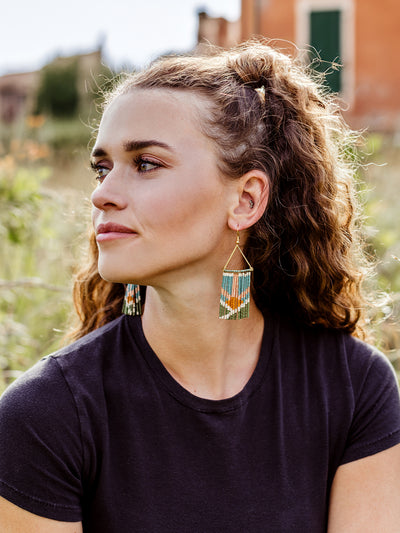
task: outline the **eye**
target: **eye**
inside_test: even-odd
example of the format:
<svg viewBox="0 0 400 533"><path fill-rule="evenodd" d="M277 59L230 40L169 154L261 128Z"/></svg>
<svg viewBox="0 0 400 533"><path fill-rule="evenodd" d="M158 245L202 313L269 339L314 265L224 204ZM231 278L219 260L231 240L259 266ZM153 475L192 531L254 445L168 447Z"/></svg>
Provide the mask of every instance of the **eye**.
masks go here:
<svg viewBox="0 0 400 533"><path fill-rule="evenodd" d="M138 172L143 173L145 173L156 169L162 166L161 164L156 162L152 160L147 159L142 156L137 156L139 157L135 158L134 162L137 168Z"/></svg>
<svg viewBox="0 0 400 533"><path fill-rule="evenodd" d="M91 166L95 173L95 179L101 182L103 181L110 171L110 169L100 164L94 163L92 161Z"/></svg>

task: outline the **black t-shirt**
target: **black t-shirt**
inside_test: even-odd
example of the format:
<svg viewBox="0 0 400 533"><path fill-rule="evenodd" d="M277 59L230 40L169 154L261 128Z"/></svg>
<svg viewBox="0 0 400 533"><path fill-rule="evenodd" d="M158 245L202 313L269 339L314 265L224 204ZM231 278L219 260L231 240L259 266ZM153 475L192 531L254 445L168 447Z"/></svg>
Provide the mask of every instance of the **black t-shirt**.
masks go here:
<svg viewBox="0 0 400 533"><path fill-rule="evenodd" d="M232 398L217 401L198 398L179 385L165 369L144 338L140 317L123 316L57 353L45 358L7 389L0 402L0 495L32 513L63 521L83 521L84 533L188 532L298 532L325 532L331 483L338 465L379 452L400 442L400 414L398 389L392 368L383 355L364 343L339 332L295 326L282 319L267 317L260 356L256 369L244 389Z"/></svg>

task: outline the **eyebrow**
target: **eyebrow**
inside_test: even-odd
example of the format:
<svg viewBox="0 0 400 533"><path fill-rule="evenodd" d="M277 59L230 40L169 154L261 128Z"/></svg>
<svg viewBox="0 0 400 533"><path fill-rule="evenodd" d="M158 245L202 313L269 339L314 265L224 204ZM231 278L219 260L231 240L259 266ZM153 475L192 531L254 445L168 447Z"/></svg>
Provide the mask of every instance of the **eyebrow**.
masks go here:
<svg viewBox="0 0 400 533"><path fill-rule="evenodd" d="M129 152L141 150L148 147L155 146L163 148L172 152L174 151L171 146L163 142L155 140L131 140L123 143L123 148L125 152ZM92 159L93 158L105 156L108 154L103 148L99 147L94 149L91 155Z"/></svg>

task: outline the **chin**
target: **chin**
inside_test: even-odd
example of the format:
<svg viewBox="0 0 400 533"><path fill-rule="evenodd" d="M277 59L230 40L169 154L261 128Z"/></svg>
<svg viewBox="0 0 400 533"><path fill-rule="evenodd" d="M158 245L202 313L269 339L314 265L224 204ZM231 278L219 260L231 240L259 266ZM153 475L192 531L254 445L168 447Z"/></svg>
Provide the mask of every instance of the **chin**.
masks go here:
<svg viewBox="0 0 400 533"><path fill-rule="evenodd" d="M122 259L116 254L112 255L108 253L103 253L100 249L98 259L98 271L101 277L106 281L116 283L124 283L124 277L130 272L126 272L128 264L122 257Z"/></svg>
<svg viewBox="0 0 400 533"><path fill-rule="evenodd" d="M108 282L125 284L134 282L129 274L130 273L123 272L119 269L111 268L105 268L99 263L98 271L101 278Z"/></svg>

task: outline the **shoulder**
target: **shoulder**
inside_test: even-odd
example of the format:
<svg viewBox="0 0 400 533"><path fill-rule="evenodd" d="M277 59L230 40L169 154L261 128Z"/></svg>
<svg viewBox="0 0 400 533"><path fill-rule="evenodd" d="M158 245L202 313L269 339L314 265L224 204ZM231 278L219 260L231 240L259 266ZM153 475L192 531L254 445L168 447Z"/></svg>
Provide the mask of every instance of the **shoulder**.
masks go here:
<svg viewBox="0 0 400 533"><path fill-rule="evenodd" d="M73 425L77 424L74 400L68 385L57 362L53 358L49 357L41 360L7 388L0 399L0 433L3 437L7 434L14 432L16 438L23 427L33 427L46 426L48 431L52 431L54 422L58 421Z"/></svg>
<svg viewBox="0 0 400 533"><path fill-rule="evenodd" d="M321 357L330 361L325 363L330 370L334 368L338 369L339 375L347 378L355 396L355 402L359 399L361 394L369 391L372 394L379 389L390 390L393 392L394 396L398 396L398 385L396 375L393 367L386 355L374 346L367 343L345 332L335 331L320 331L317 333L321 346L326 346L325 350L321 350Z"/></svg>
<svg viewBox="0 0 400 533"><path fill-rule="evenodd" d="M316 327L306 327L282 318L278 321L275 359L280 368L280 374L286 385L285 392L293 391L293 404L306 405L307 416L311 416L313 420L325 421L324 430L329 437L330 445L338 464L352 461L379 452L400 442L400 400L398 382L393 368L387 357L374 347L344 332Z"/></svg>
<svg viewBox="0 0 400 533"><path fill-rule="evenodd" d="M371 371L379 379L383 374L391 379L395 376L394 370L387 357L375 347L343 331L318 327L308 327L281 317L278 322L278 343L286 353L298 359L305 358L312 364L325 368L328 372L332 372L336 368L339 372L347 374L354 381L354 385L363 380Z"/></svg>
<svg viewBox="0 0 400 533"><path fill-rule="evenodd" d="M43 408L47 413L52 407L56 412L68 405L73 404L75 400L75 389L80 383L89 387L91 383L94 390L97 382L101 381L101 375L105 365L105 361L127 349L126 329L132 329L131 325L124 321L124 317L120 317L68 346L43 358L6 389L0 400L0 416L13 417L17 415L17 411L22 410L23 416L34 416L36 412L43 414Z"/></svg>
<svg viewBox="0 0 400 533"><path fill-rule="evenodd" d="M346 335L344 341L346 360L349 369L349 373L352 377L354 386L361 388L365 387L368 381L375 381L379 384L390 385L397 389L397 378L393 367L386 355L375 347L370 345L359 339Z"/></svg>
<svg viewBox="0 0 400 533"><path fill-rule="evenodd" d="M127 353L131 353L135 350L136 340L135 340L140 333L141 329L139 321L141 317L130 317L123 315L102 327L90 333L62 349L45 357L44 361L53 359L59 367L65 379L69 382L75 378L88 381L97 375L103 373L106 368L109 372L112 368L118 368L119 360L125 358Z"/></svg>
<svg viewBox="0 0 400 533"><path fill-rule="evenodd" d="M356 338L345 332L318 327L306 327L283 319L278 321L275 349L283 373L291 378L297 390L302 387L309 396L326 402L326 407L331 413L343 418L345 413L351 417L361 413L370 407L376 409L380 401L387 410L392 410L393 418L398 418L396 414L400 413L398 383L393 367L387 357L376 348Z"/></svg>
<svg viewBox="0 0 400 533"><path fill-rule="evenodd" d="M71 358L78 354L85 353L87 357L98 357L123 343L125 334L129 330L134 331L135 327L136 317L127 317L123 315L116 319L82 337L78 340L67 346L51 354L46 357L52 357L61 360L67 357ZM129 318L133 318L132 322L133 326L129 323Z"/></svg>

